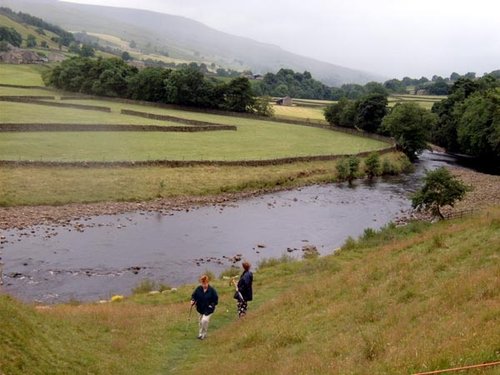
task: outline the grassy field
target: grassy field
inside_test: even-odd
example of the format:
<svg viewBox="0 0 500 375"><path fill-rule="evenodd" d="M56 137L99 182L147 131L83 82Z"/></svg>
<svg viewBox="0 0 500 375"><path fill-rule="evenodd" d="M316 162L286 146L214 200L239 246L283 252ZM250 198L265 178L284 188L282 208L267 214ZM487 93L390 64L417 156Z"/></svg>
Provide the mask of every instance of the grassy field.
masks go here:
<svg viewBox="0 0 500 375"><path fill-rule="evenodd" d="M312 107L296 105L294 106L289 106L273 105L274 115L279 118L288 119L298 119L307 121L312 120L315 122L321 122L326 124L326 121L324 117L323 111L325 107L317 106L319 107Z"/></svg>
<svg viewBox="0 0 500 375"><path fill-rule="evenodd" d="M447 97L441 96L435 96L413 95L391 95L389 98L389 106L392 107L397 103L412 102L416 103L420 106L426 109L430 110L435 103L441 101Z"/></svg>
<svg viewBox="0 0 500 375"><path fill-rule="evenodd" d="M8 375L35 374L197 374L201 373L232 374L236 371L242 374L409 374L500 360L500 263L498 258L500 214L499 209L491 209L476 216L434 224L415 223L402 228L388 227L378 233L367 231L360 241L348 240L341 250L333 255L301 262L266 261L255 270L254 299L244 320L237 320L232 288L225 279L212 281L220 296L220 303L211 321L208 338L204 341L196 340L196 318L188 320L190 294L195 284L181 287L175 292L153 295L136 295L118 303L58 305L40 309L19 303L0 294L0 319L3 325L0 340L0 371ZM468 373L488 375L499 374L497 367Z"/></svg>
<svg viewBox="0 0 500 375"><path fill-rule="evenodd" d="M41 73L47 68L42 65L18 65L6 64L0 63L0 83L4 84L8 84L30 86L45 86L41 77ZM11 95L9 94L2 94L5 95Z"/></svg>
<svg viewBox="0 0 500 375"><path fill-rule="evenodd" d="M363 151L374 151L387 147L386 143L375 140L322 129L258 120L251 118L228 116L119 103L107 100L65 100L60 102L111 107L111 113L107 113L70 108L58 108L22 103L0 102L1 122L12 123L77 123L177 125L179 123L154 120L120 114L120 110L125 108L145 112L168 115L183 118L237 126L238 131L226 131L195 133L105 132L61 133L46 132L28 133L0 133L0 160L83 161L162 160L255 160L281 158L293 156L331 155L357 153ZM25 89L25 95L41 94L39 89ZM302 118L297 110L293 116L291 112L289 117ZM309 108L300 108L304 111L321 111ZM59 99L60 93L54 90L53 94ZM51 95L51 90L45 90L44 95ZM24 89L16 89L15 93L19 93Z"/></svg>
<svg viewBox="0 0 500 375"><path fill-rule="evenodd" d="M260 167L241 167L199 166L180 168L146 167L122 168L29 168L4 167L0 168L0 206L6 207L32 205L59 205L71 203L84 203L114 201L148 201L162 197L199 196L214 195L227 192L254 191L258 189L268 189L276 186L285 187L296 187L316 183L334 182L336 178L336 161L316 161L312 162ZM382 160L387 160L397 174L409 166L407 159L399 153L383 155Z"/></svg>

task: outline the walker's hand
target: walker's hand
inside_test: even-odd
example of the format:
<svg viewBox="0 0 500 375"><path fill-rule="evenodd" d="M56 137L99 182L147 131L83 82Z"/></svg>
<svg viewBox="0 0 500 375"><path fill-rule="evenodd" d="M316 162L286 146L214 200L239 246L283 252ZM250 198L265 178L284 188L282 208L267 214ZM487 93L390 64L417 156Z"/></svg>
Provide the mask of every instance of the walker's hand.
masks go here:
<svg viewBox="0 0 500 375"><path fill-rule="evenodd" d="M191 300L190 304L191 302L191 306L195 305L196 302L193 300Z"/></svg>

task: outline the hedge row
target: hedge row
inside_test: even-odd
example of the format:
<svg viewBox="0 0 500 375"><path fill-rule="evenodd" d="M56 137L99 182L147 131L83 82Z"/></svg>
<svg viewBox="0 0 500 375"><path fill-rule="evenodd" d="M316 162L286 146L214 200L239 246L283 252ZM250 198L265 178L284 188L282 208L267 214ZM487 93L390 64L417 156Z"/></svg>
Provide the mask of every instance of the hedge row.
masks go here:
<svg viewBox="0 0 500 375"><path fill-rule="evenodd" d="M126 167L147 167L158 166L174 168L198 166L244 166L251 167L281 165L299 162L324 161L341 159L352 155L319 155L317 156L307 156L260 160L237 160L233 161L211 160L164 160L142 161L83 161L79 162L35 161L20 161L0 160L0 167L5 166L24 167L61 167L84 168L103 168ZM394 151L396 147L392 146L376 152L380 155ZM368 151L355 154L359 157L365 157L373 153L373 151Z"/></svg>
<svg viewBox="0 0 500 375"><path fill-rule="evenodd" d="M94 106L78 104L73 104L53 102L42 101L42 100L31 99L28 97L19 96L21 97L0 97L0 101L16 102L32 104L39 105L51 106L56 107L73 108L77 109L98 111L105 112L111 112L111 109L108 107L98 106Z"/></svg>
<svg viewBox="0 0 500 375"><path fill-rule="evenodd" d="M144 112L136 111L132 110L122 109L121 114L134 116L163 121L170 121L189 125L200 126L224 126L226 125L216 123L212 123L203 121L193 120L167 115L163 115Z"/></svg>
<svg viewBox="0 0 500 375"><path fill-rule="evenodd" d="M57 123L0 123L0 132L44 132L48 131L61 132L75 131L79 132L92 131L104 131L108 132L119 131L152 132L194 132L217 131L223 131L228 130L233 131L237 130L236 126L223 125L221 126L200 126L196 127L176 126L141 125L117 124L79 124Z"/></svg>

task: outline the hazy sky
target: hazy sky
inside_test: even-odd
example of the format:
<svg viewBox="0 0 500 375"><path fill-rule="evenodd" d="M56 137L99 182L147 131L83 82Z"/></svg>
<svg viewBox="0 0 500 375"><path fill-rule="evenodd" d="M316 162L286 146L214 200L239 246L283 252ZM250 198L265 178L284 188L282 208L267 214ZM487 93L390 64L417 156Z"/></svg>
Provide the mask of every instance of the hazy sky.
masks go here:
<svg viewBox="0 0 500 375"><path fill-rule="evenodd" d="M439 75L446 76L455 71L461 74L471 71L479 74L500 68L500 0L285 0L66 0L74 2L145 9L188 17L222 31L277 45L289 51L321 60L348 67L399 78L405 75L412 77Z"/></svg>

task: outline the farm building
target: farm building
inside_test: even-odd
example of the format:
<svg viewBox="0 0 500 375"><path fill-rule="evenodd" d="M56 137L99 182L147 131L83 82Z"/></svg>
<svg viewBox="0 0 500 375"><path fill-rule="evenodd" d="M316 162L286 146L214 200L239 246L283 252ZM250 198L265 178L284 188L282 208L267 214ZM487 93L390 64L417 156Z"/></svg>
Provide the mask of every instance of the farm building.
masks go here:
<svg viewBox="0 0 500 375"><path fill-rule="evenodd" d="M276 104L284 106L292 106L292 98L290 96L286 96L286 97L281 98L276 101Z"/></svg>

